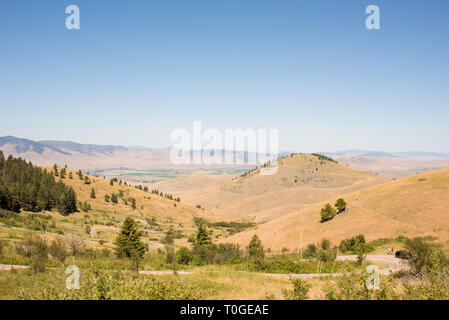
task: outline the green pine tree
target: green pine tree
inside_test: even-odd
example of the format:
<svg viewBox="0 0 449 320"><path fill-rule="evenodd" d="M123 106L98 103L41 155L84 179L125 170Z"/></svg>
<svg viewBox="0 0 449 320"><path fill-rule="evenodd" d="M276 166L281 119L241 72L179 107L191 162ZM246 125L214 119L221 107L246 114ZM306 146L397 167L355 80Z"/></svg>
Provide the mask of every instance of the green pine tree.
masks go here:
<svg viewBox="0 0 449 320"><path fill-rule="evenodd" d="M264 252L264 248L261 241L257 235L255 234L252 238L249 244L248 249L248 253L249 257L259 259L263 259L265 254Z"/></svg>
<svg viewBox="0 0 449 320"><path fill-rule="evenodd" d="M195 244L200 246L210 244L212 243L211 238L204 223L201 223L198 227L196 238L196 242Z"/></svg>
<svg viewBox="0 0 449 320"><path fill-rule="evenodd" d="M127 258L131 260L135 263L139 264L145 252L145 246L142 242L140 238L142 234L138 229L137 224L131 217L127 217L124 221L120 232L115 241L116 248L115 249L116 253L119 258Z"/></svg>
<svg viewBox="0 0 449 320"><path fill-rule="evenodd" d="M96 198L96 194L94 188L92 188L91 191L90 198L95 199Z"/></svg>

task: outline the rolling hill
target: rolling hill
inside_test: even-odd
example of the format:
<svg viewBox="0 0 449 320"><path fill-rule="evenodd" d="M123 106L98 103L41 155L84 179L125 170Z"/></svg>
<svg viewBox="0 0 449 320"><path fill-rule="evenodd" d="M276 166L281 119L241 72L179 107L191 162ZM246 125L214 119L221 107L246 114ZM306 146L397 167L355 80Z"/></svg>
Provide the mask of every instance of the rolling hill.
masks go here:
<svg viewBox="0 0 449 320"><path fill-rule="evenodd" d="M251 220L257 222L269 221L295 210L300 210L313 204L338 195L349 193L388 181L388 179L369 172L359 171L337 163L323 159L313 155L297 154L280 159L278 171L275 175L260 175L258 170L240 176L215 178L208 179L203 176L187 177L180 177L154 185L161 190L169 192L181 197L183 201L193 206L199 205L219 215L232 219Z"/></svg>
<svg viewBox="0 0 449 320"><path fill-rule="evenodd" d="M78 211L64 215L59 213L57 207L50 211L38 212L21 211L19 214L0 209L0 240L7 238L13 232L15 237L22 236L32 231L45 232L46 237L54 238L61 237L68 239L75 237L94 247L107 247L112 248L116 236L125 218L130 216L140 223L144 242L150 247L163 247L162 243L167 234L172 234L175 246L188 245L188 238L196 232L196 225L195 218L201 218L211 222L225 222L228 221L204 209L195 208L183 203L130 186L123 183L115 182L111 185L109 180L94 176L85 174L80 178L77 172L67 169L65 177L61 178L62 168L58 168L59 174L55 179L73 188L76 194ZM229 233L223 228L215 228L213 238L227 237ZM105 201L105 195L111 197L113 193L117 196L117 202ZM53 167L43 167L49 172L53 171ZM96 197L91 197L92 188ZM131 206L135 200L135 209Z"/></svg>
<svg viewBox="0 0 449 320"><path fill-rule="evenodd" d="M449 245L449 169L443 169L407 177L402 179L367 188L344 196L348 204L348 209L331 220L320 224L320 209L322 205L315 205L302 210L294 210L288 214L259 226L257 230L244 231L225 240L246 245L255 232L260 237L266 247L276 251L284 247L291 249L300 248L301 233L303 245L317 242L326 237L335 243L358 234L364 234L368 240L395 237L401 235L410 237L423 236L434 236L445 245ZM334 203L337 197L329 197L326 202Z"/></svg>

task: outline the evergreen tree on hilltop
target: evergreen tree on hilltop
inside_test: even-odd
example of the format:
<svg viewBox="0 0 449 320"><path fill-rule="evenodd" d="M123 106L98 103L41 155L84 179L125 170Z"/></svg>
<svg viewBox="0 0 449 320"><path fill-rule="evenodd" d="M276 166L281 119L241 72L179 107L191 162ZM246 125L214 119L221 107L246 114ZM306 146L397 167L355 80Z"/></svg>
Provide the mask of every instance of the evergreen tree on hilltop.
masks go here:
<svg viewBox="0 0 449 320"><path fill-rule="evenodd" d="M95 199L96 198L96 194L94 188L92 188L91 191L90 198Z"/></svg>
<svg viewBox="0 0 449 320"><path fill-rule="evenodd" d="M145 245L141 242L140 238L142 234L137 228L137 224L131 217L127 217L124 221L123 225L119 234L116 239L115 243L116 247L115 249L116 253L119 258L127 258L131 259L142 258L145 252Z"/></svg>

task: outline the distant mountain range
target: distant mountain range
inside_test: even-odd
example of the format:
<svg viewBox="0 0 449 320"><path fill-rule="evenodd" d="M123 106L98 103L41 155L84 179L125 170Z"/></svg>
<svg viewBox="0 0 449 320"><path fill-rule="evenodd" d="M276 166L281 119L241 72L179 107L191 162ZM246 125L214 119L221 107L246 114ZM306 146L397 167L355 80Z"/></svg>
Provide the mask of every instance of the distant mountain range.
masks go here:
<svg viewBox="0 0 449 320"><path fill-rule="evenodd" d="M323 152L324 155L337 159L343 157L363 157L386 158L402 159L413 160L418 160L425 161L436 160L449 159L449 153L423 152L419 151L403 152L389 152L377 151L355 150L344 150L346 151L327 152Z"/></svg>
<svg viewBox="0 0 449 320"><path fill-rule="evenodd" d="M32 162L37 165L46 166L51 166L55 163L59 165L68 165L71 169L92 170L101 170L117 168L140 169L150 169L189 168L189 169L201 167L203 165L175 165L170 160L170 148L147 148L139 146L104 145L86 144L82 144L69 141L53 141L49 140L37 141L10 136L0 137L0 149L7 155L11 154L17 157L20 157ZM245 162L250 157L254 157L256 153L240 152L234 152L234 158L239 159ZM244 168L251 168L255 165L247 164L224 165L207 166L211 168L226 167L231 167L239 169ZM268 159L268 155L256 154L261 159ZM191 152L191 156L194 154L200 154L202 150Z"/></svg>
<svg viewBox="0 0 449 320"><path fill-rule="evenodd" d="M88 171L94 171L118 168L141 169L187 169L204 168L204 165L174 165L170 160L170 148L148 148L135 146L82 144L70 141L53 141L49 140L37 141L10 136L0 137L0 149L7 155L11 154L17 157L21 157L37 165L46 166L51 166L55 163L59 165L67 165L72 169ZM357 150L347 150L332 152L322 152L322 154L333 158L341 163L360 170L368 170L392 178L397 178L421 172L449 167L449 154L445 153L425 152L392 152ZM255 167L252 165L221 165L207 166L208 168L233 167L238 169ZM255 155L254 153L236 152L233 157L243 160ZM289 154L288 152L281 152L280 157ZM268 157L268 155L258 155L258 157ZM202 151L194 151L198 153Z"/></svg>

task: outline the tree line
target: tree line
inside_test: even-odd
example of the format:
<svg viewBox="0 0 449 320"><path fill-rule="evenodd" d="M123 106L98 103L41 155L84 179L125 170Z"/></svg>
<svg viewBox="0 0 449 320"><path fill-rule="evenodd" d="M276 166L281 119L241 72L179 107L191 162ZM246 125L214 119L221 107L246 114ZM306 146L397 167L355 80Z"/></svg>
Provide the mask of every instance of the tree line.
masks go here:
<svg viewBox="0 0 449 320"><path fill-rule="evenodd" d="M77 211L77 202L76 195L73 189L60 181L56 182L54 172L34 166L31 162L28 162L20 158L16 158L10 155L6 160L2 151L0 151L0 208L16 212L20 212L20 210L35 212L46 210L57 209L63 216Z"/></svg>

